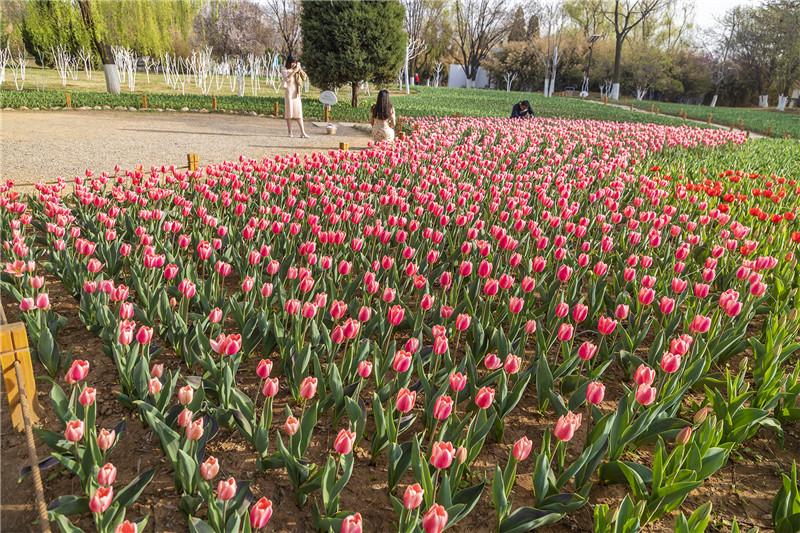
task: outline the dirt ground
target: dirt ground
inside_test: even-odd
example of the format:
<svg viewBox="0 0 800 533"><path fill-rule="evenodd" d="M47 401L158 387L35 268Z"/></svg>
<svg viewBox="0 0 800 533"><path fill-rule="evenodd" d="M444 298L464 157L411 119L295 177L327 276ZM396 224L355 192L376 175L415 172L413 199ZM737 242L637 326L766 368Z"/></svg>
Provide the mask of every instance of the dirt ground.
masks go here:
<svg viewBox="0 0 800 533"><path fill-rule="evenodd" d="M4 111L0 112L0 179L11 179L20 184L32 184L38 181L50 182L61 176L68 179L84 174L87 168L96 172L111 171L117 163L123 168L134 168L140 164L147 170L153 165L187 166L187 153L198 153L200 164L229 160L243 155L254 158L287 153L305 153L338 148L340 142L347 142L352 149L364 148L370 139L363 126L337 125L337 135L327 135L321 123L305 122L310 139L299 138L296 124L294 138L288 138L285 120L245 115L235 115L186 112L145 112L84 110L32 111Z"/></svg>
<svg viewBox="0 0 800 533"><path fill-rule="evenodd" d="M117 400L116 370L111 360L104 355L99 338L85 330L78 316L78 303L49 275L47 281L52 303L57 311L68 319L68 327L58 336L62 348L76 357L89 360L92 368L88 382L98 390L98 427L112 428L121 420L127 420L127 430L109 459L118 467L120 483L126 483L141 471L156 467L156 477L130 512L132 516L152 515L147 531L164 532L186 532L186 519L177 507L177 496L172 484L172 475L155 438L131 412L125 410ZM780 484L780 473L790 469L792 460L800 460L800 424L785 427L785 441L782 446L771 432L763 431L733 454L728 465L692 494L680 509L686 514L709 499L713 504L711 532L730 532L730 522L735 516L740 524L771 532L771 504ZM223 430L209 443L209 452L221 461L221 475L250 480L252 493L273 499L275 512L271 524L272 531L311 531L311 502L302 509L295 504L292 488L283 471L258 472L251 447L236 434ZM33 489L30 479L19 482L16 476L27 460L24 436L11 428L4 399L0 421L0 447L2 454L0 505L0 531L16 533L39 531L34 522ZM364 517L365 531L395 530L396 523L386 491L386 469L385 458L371 465L367 440L355 449L356 462L353 477L343 493L342 507L360 511ZM552 427L552 420L536 411L533 388L507 419L506 443L524 435L532 437L535 450L542 435ZM452 531L493 531L494 517L488 487L477 508ZM494 463L504 464L510 451L508 445L488 441L476 465L476 481L482 477L491 478ZM56 468L43 473L47 502L61 495L77 493L80 489L77 481ZM592 506L587 506L554 525L539 529L546 533L588 532L592 530ZM318 464L331 445L337 430L326 417L318 424L309 454ZM532 505L531 480L532 464L522 464L512 499L515 506ZM606 503L615 508L625 493L625 487L596 484L590 496L591 504ZM44 382L37 390L38 400L45 410L41 425L54 430L60 430L54 417L46 415L50 404ZM245 365L239 375L242 388L251 396L258 390L257 377ZM648 533L672 531L675 517L671 515L647 528ZM153 360L177 368L181 363L171 351L165 349ZM20 318L17 305L4 305L8 319L12 323ZM276 398L275 413L281 413L288 396ZM78 522L87 531L93 530L89 516ZM39 458L48 456L47 446L39 445ZM607 393L610 398L617 396L613 383ZM613 403L603 402L603 410L615 409ZM582 442L583 436L579 433L574 441ZM370 435L371 420L366 431Z"/></svg>

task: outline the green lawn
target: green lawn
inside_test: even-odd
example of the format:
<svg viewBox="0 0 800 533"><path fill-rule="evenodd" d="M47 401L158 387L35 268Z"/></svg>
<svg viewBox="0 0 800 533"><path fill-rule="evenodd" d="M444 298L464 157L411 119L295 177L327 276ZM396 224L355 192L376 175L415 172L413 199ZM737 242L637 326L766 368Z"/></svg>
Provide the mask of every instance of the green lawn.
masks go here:
<svg viewBox="0 0 800 533"><path fill-rule="evenodd" d="M674 117L645 115L616 107L570 98L545 98L538 94L488 90L435 88L420 87L409 95L400 93L393 95L393 102L399 116L509 116L512 105L523 98L529 100L538 116L583 119L594 119L681 125L683 121ZM39 108L62 107L66 104L65 90L32 90L18 91L0 90L0 107L18 107ZM92 91L69 91L73 107L90 106L119 106L141 108L143 104L142 93L124 93L117 95ZM270 114L276 101L282 113L283 96L270 94L262 97L225 95L217 96L217 110L248 111ZM148 93L148 105L152 108L167 108L212 109L212 97L195 94L182 95L163 93ZM374 101L375 91L369 96L362 93L358 108L349 107L349 92L343 89L340 93L340 103L333 107L333 118L338 121L367 122L369 118L369 108ZM304 112L308 118L321 119L323 110L315 95L304 98Z"/></svg>
<svg viewBox="0 0 800 533"><path fill-rule="evenodd" d="M712 108L704 106L648 101L625 100L624 104L647 110L655 108L662 113L679 116L684 112L688 118L706 121L710 113L712 122L728 126L739 127L755 132L774 137L788 137L800 139L800 111L789 109L781 113L774 109L720 107Z"/></svg>

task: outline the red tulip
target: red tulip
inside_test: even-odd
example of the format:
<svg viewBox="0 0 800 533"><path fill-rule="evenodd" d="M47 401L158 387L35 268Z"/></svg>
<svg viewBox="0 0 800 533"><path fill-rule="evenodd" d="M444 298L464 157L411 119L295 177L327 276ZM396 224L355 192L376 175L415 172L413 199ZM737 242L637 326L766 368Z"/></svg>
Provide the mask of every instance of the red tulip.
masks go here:
<svg viewBox="0 0 800 533"><path fill-rule="evenodd" d="M509 354L506 358L504 365L503 364L505 372L512 375L518 373L521 367L521 358L513 354Z"/></svg>
<svg viewBox="0 0 800 533"><path fill-rule="evenodd" d="M648 406L655 400L656 394L656 389L648 384L642 383L636 388L635 398L637 402L644 406Z"/></svg>
<svg viewBox="0 0 800 533"><path fill-rule="evenodd" d="M586 400L589 404L596 405L600 404L603 400L605 391L605 386L601 382L597 381L593 381L588 384L586 391Z"/></svg>
<svg viewBox="0 0 800 533"><path fill-rule="evenodd" d="M665 352L662 356L661 360L660 365L663 371L669 374L676 372L680 368L681 360L681 356L670 352Z"/></svg>
<svg viewBox="0 0 800 533"><path fill-rule="evenodd" d="M598 320L598 332L602 335L607 336L612 334L615 329L617 325L617 321L607 317L603 316Z"/></svg>
<svg viewBox="0 0 800 533"><path fill-rule="evenodd" d="M65 376L65 380L68 384L73 385L85 379L88 374L90 367L89 362L85 360L75 359L72 363Z"/></svg>
<svg viewBox="0 0 800 533"><path fill-rule="evenodd" d="M637 385L648 384L646 385L651 385L655 378L655 371L651 368L645 364L641 364L636 370L634 374L634 380Z"/></svg>
<svg viewBox="0 0 800 533"><path fill-rule="evenodd" d="M351 453L355 441L356 435L355 433L347 429L341 429L336 438L333 446L337 453L344 455Z"/></svg>
<svg viewBox="0 0 800 533"><path fill-rule="evenodd" d="M357 371L359 375L362 379L367 379L371 375L372 369L372 365L371 361L363 360L358 364Z"/></svg>
<svg viewBox="0 0 800 533"><path fill-rule="evenodd" d="M449 377L449 381L451 389L455 392L459 392L464 389L467 383L467 377L459 372L454 372Z"/></svg>
<svg viewBox="0 0 800 533"><path fill-rule="evenodd" d="M569 341L572 337L573 333L573 326L567 323L563 323L558 327L557 337L561 342L565 342Z"/></svg>
<svg viewBox="0 0 800 533"><path fill-rule="evenodd" d="M576 430L581 424L582 415L568 411L566 415L559 417L554 428L554 435L561 441L567 442L571 440Z"/></svg>
<svg viewBox="0 0 800 533"><path fill-rule="evenodd" d="M710 328L711 322L711 318L701 315L696 315L692 321L689 328L692 333L706 333Z"/></svg>
<svg viewBox="0 0 800 533"><path fill-rule="evenodd" d="M433 414L434 418L440 421L446 420L450 415L452 411L453 407L453 399L448 396L444 395L438 397L435 402L433 410Z"/></svg>
<svg viewBox="0 0 800 533"><path fill-rule="evenodd" d="M403 321L405 312L404 308L400 305L395 305L389 308L388 315L388 321L391 326L396 327Z"/></svg>
<svg viewBox="0 0 800 533"><path fill-rule="evenodd" d="M138 528L137 524L129 521L130 520L126 520L121 523L115 528L114 533L138 533Z"/></svg>
<svg viewBox="0 0 800 533"><path fill-rule="evenodd" d="M273 365L272 361L268 359L263 359L259 361L256 369L256 373L259 378L263 380L270 376Z"/></svg>
<svg viewBox="0 0 800 533"><path fill-rule="evenodd" d="M395 372L402 373L408 371L410 367L412 362L412 358L411 354L403 350L398 350L395 354L393 359L392 366Z"/></svg>

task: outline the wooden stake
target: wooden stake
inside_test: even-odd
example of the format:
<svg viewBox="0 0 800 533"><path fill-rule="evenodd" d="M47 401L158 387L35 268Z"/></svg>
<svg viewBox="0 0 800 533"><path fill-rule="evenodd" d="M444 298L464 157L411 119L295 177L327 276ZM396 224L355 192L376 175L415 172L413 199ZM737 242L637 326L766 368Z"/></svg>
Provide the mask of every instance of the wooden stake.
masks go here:
<svg viewBox="0 0 800 533"><path fill-rule="evenodd" d="M713 114L711 113L710 112L707 116L707 123L709 126L712 122Z"/></svg>
<svg viewBox="0 0 800 533"><path fill-rule="evenodd" d="M218 108L217 99L216 95L213 95L212 98L212 109L213 111L217 111Z"/></svg>
<svg viewBox="0 0 800 533"><path fill-rule="evenodd" d="M189 171L197 171L199 164L199 159L197 153L188 153L187 156L187 164Z"/></svg>
<svg viewBox="0 0 800 533"><path fill-rule="evenodd" d="M69 93L65 93L66 105L66 107L71 109L72 107L72 103L71 94Z"/></svg>
<svg viewBox="0 0 800 533"><path fill-rule="evenodd" d="M142 94L142 109L147 110L149 105L148 99L148 95L146 94Z"/></svg>
<svg viewBox="0 0 800 533"><path fill-rule="evenodd" d="M323 121L326 122L330 122L331 120L331 110L330 106L326 104L326 105L323 106Z"/></svg>
<svg viewBox="0 0 800 533"><path fill-rule="evenodd" d="M344 142L340 142L339 145L339 149L343 151L348 151L349 149L349 143Z"/></svg>
<svg viewBox="0 0 800 533"><path fill-rule="evenodd" d="M273 114L276 118L279 117L279 104L277 101L273 103Z"/></svg>

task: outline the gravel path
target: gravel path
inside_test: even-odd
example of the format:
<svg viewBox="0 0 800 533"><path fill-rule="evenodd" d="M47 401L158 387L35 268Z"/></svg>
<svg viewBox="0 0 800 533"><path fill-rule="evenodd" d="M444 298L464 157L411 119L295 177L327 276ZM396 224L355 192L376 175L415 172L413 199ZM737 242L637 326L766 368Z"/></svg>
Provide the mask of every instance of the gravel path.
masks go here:
<svg viewBox="0 0 800 533"><path fill-rule="evenodd" d="M68 179L84 173L87 167L95 171L112 171L116 163L125 168L133 168L140 164L147 170L154 165L187 166L187 153L197 153L201 164L238 159L239 155L256 158L287 153L305 153L338 148L339 142L348 142L352 150L365 147L370 137L363 127L338 125L337 135L329 136L322 127L306 122L306 129L311 138L288 138L285 122L279 119L238 115L166 112L81 111L5 111L0 111L0 179L11 179L20 184L32 184L39 181L51 182L61 175Z"/></svg>

